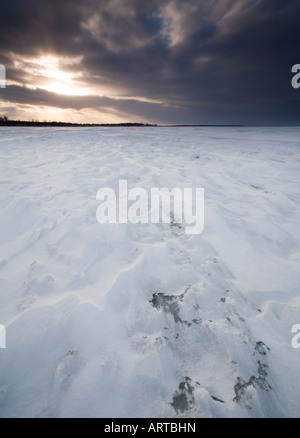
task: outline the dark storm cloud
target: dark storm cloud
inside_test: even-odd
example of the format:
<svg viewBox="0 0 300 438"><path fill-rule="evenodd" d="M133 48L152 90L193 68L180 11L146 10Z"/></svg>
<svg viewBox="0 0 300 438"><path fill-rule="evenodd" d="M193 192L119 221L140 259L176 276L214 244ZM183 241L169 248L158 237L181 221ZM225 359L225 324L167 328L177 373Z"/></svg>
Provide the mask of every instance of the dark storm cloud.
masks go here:
<svg viewBox="0 0 300 438"><path fill-rule="evenodd" d="M300 123L300 92L291 87L291 66L300 62L299 46L300 5L298 0L284 2L277 0L165 0L110 0L96 1L92 0L36 1L3 0L1 4L0 27L0 62L7 66L7 76L15 81L20 87L9 87L0 97L10 102L78 109L89 108L103 109L111 108L125 115L139 114L145 118L159 122L206 123ZM21 88L22 84L28 83L28 72L14 66L13 61L15 55L24 58L46 53L62 57L81 57L80 61L68 67L69 71L81 72L87 85L108 86L115 89L118 96L128 97L127 101L96 96L74 97ZM134 97L159 101L163 104L139 102Z"/></svg>
<svg viewBox="0 0 300 438"><path fill-rule="evenodd" d="M136 99L116 99L103 96L97 96L93 95L89 96L71 96L54 93L41 89L32 89L13 85L4 90L3 95L7 102L17 102L20 104L29 104L33 105L58 107L62 109L69 109L80 110L89 108L99 110L100 112L110 110L121 113L126 113L134 116L145 117L150 114L152 118L156 114L161 114L162 117L166 106L154 103L140 101Z"/></svg>
<svg viewBox="0 0 300 438"><path fill-rule="evenodd" d="M33 54L46 50L53 51L59 50L60 54L66 54L73 50L76 51L77 48L73 48L74 40L80 33L80 25L81 13L78 4L83 2L66 0L62 1L54 0L46 0L42 1L36 0L1 0L0 29L1 34L0 43L0 50L24 55Z"/></svg>

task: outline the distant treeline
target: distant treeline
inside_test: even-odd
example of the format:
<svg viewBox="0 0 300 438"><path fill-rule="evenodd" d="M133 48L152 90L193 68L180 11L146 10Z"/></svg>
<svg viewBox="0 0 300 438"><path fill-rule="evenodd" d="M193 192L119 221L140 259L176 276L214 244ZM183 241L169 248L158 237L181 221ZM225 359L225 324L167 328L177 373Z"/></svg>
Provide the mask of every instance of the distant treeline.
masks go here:
<svg viewBox="0 0 300 438"><path fill-rule="evenodd" d="M6 116L2 117L0 115L0 126L18 126L41 127L148 127L157 126L156 124L132 123L118 123L114 124L92 123L93 124L85 123L71 123L67 122L45 121L41 121L43 122L33 120L31 121L9 120Z"/></svg>

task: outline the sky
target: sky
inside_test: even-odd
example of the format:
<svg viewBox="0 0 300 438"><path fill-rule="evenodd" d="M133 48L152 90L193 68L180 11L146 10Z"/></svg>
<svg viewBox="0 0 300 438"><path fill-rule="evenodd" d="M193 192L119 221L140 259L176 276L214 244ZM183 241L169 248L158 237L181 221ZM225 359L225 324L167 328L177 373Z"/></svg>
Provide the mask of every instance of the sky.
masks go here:
<svg viewBox="0 0 300 438"><path fill-rule="evenodd" d="M0 88L0 115L7 115L10 119L31 120L52 120L77 123L103 123L142 122L164 124L300 124L300 90L291 86L293 64L300 64L300 0L60 0L0 0L0 63L6 68L6 88Z"/></svg>

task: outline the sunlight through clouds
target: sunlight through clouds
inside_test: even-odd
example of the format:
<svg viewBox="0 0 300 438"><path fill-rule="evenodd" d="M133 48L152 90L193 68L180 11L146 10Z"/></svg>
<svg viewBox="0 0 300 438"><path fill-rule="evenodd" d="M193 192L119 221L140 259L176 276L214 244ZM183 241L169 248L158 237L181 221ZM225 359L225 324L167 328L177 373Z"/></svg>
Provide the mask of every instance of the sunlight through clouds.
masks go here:
<svg viewBox="0 0 300 438"><path fill-rule="evenodd" d="M22 69L29 82L23 85L33 88L41 88L55 93L67 95L85 95L93 92L93 90L85 84L82 72L76 71L76 67L80 64L82 57L79 56L75 58L63 58L53 55L41 55L41 56L29 58L25 57L17 57L13 60L15 69Z"/></svg>
<svg viewBox="0 0 300 438"><path fill-rule="evenodd" d="M9 108L6 115L10 118L23 104L42 107L68 108L68 117L79 110L84 120L94 114L92 122L110 118L111 124L120 119L162 124L299 124L300 98L291 85L291 67L298 63L300 2L296 0L281 2L277 0L169 0L88 0L50 0L23 2L15 0L3 0L1 4L0 27L0 62L7 70L7 86L0 94L1 108Z"/></svg>

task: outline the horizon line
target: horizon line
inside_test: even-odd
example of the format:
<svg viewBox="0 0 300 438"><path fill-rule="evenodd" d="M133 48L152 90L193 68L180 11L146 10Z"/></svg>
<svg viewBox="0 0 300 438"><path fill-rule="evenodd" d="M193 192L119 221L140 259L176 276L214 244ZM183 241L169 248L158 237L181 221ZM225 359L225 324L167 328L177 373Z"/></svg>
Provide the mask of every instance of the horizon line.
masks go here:
<svg viewBox="0 0 300 438"><path fill-rule="evenodd" d="M103 123L90 123L82 122L84 123L70 122L54 121L22 120L12 120L7 118L6 116L2 117L0 115L0 126L12 126L19 127L17 126L42 127L299 127L300 124L276 124L232 123L225 123L227 124L217 123L192 124L184 123L168 123L164 124L143 122L135 122Z"/></svg>

